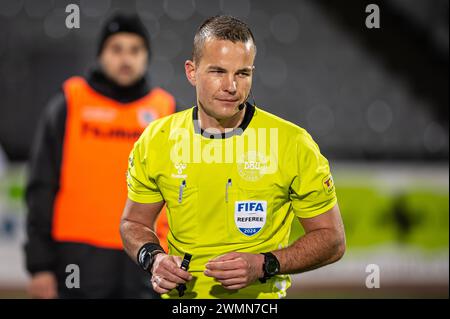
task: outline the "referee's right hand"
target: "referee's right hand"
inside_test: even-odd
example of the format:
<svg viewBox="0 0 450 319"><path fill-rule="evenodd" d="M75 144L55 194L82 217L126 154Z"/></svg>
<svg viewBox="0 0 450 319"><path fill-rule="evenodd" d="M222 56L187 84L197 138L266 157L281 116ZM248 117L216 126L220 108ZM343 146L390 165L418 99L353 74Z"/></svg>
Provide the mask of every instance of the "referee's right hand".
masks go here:
<svg viewBox="0 0 450 319"><path fill-rule="evenodd" d="M168 255L164 253L160 253L155 256L155 261L152 268L152 278L151 280L153 288L157 293L162 294L167 293L171 290L175 288L180 284L184 284L189 281L193 278L189 272L184 270L180 268L182 260L182 257L176 256Z"/></svg>

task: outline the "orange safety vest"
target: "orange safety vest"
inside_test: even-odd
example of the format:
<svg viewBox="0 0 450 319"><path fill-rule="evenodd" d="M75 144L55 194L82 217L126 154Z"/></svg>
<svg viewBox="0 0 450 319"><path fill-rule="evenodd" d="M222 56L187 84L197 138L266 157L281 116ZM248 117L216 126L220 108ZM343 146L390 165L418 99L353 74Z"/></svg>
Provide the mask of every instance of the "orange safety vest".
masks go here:
<svg viewBox="0 0 450 319"><path fill-rule="evenodd" d="M72 77L63 83L67 107L67 115L60 178L60 188L55 200L52 230L52 237L56 241L83 243L110 249L124 249L119 232L120 220L127 196L126 173L129 154L134 144L149 122L173 113L175 109L175 100L170 94L159 88L152 89L148 95L129 103L121 103L100 94L90 87L82 77ZM163 209L157 224L157 230L162 246L167 250L167 236L168 227L167 218Z"/></svg>

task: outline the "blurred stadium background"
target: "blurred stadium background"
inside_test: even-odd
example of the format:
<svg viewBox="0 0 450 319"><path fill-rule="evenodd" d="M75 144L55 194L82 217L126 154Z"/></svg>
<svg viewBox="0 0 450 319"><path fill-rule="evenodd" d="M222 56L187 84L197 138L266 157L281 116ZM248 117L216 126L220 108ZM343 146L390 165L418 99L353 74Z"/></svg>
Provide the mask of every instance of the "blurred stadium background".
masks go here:
<svg viewBox="0 0 450 319"><path fill-rule="evenodd" d="M25 288L28 279L23 264L23 253L25 208L23 200L27 159L38 118L51 95L55 93L62 81L73 74L84 74L94 61L98 31L103 19L116 10L139 13L151 33L154 52L150 70L152 83L171 91L185 109L194 104L194 91L185 80L183 62L190 56L193 36L196 28L206 17L221 13L231 14L247 21L255 33L258 50L253 92L258 105L307 129L316 140L331 163L347 234L348 252L340 262L316 271L295 276L289 298L317 297L326 298L342 297L371 298L448 297L449 272L449 212L448 59L449 47L448 24L449 4L447 0L334 1L318 0L287 1L249 0L89 0L0 0L0 297L26 297ZM65 26L65 7L71 3L80 4L81 28L69 30ZM366 29L366 7L371 2L380 6L381 29ZM369 263L380 267L380 288L368 289L365 284ZM301 227L296 222L293 226L292 241L302 233Z"/></svg>

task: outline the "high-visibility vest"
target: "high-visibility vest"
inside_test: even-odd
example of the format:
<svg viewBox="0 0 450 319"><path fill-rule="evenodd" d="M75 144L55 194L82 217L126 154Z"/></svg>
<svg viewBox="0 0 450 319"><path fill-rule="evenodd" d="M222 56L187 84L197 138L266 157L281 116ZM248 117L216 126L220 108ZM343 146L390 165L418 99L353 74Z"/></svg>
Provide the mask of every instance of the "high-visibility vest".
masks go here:
<svg viewBox="0 0 450 319"><path fill-rule="evenodd" d="M175 109L175 100L170 94L159 88L152 89L146 96L129 103L121 103L100 94L90 87L82 77L73 77L64 82L63 86L67 107L67 114L60 177L60 186L54 204L52 236L55 241L84 243L104 248L119 249L123 248L119 230L121 217L127 196L126 173L129 154L135 142L148 124L154 120L173 113ZM167 220L163 210L158 221L157 231L162 245L166 249Z"/></svg>

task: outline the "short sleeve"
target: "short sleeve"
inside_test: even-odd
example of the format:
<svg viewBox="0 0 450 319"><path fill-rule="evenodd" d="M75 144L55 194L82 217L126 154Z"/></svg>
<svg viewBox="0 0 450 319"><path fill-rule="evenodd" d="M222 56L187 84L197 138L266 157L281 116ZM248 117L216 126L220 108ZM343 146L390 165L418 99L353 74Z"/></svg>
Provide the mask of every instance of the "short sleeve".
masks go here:
<svg viewBox="0 0 450 319"><path fill-rule="evenodd" d="M301 218L311 218L326 212L332 208L337 202L335 188L328 161L320 152L319 148L309 133L304 131L298 136L296 150L297 150L296 159L297 162L296 173L290 188L290 198L295 215Z"/></svg>
<svg viewBox="0 0 450 319"><path fill-rule="evenodd" d="M139 203L154 203L163 201L163 198L155 181L149 176L145 144L145 140L142 136L134 145L129 157L127 175L128 198Z"/></svg>

